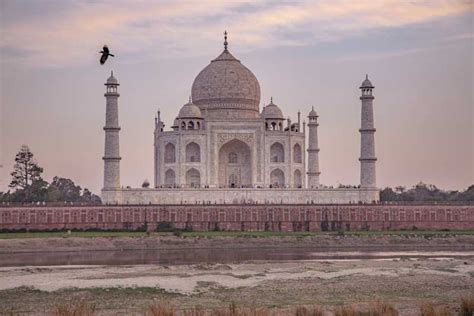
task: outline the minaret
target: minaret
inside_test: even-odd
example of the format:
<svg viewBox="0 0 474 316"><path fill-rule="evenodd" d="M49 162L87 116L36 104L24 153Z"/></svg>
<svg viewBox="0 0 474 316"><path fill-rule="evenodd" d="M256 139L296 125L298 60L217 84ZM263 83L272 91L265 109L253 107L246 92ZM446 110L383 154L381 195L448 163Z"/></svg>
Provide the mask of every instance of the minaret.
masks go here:
<svg viewBox="0 0 474 316"><path fill-rule="evenodd" d="M317 128L319 125L317 121L318 116L316 112L313 107L308 116L308 127L309 131L308 148L307 150L308 154L308 169L307 173L308 177L308 188L318 188L320 184L319 175L320 175L319 166L319 156L318 137Z"/></svg>
<svg viewBox="0 0 474 316"><path fill-rule="evenodd" d="M158 138L161 132L163 132L164 128L164 124L161 120L161 114L159 109L155 117L154 141L154 184L155 188L158 188L160 182L159 179L160 172L159 163L159 147Z"/></svg>
<svg viewBox="0 0 474 316"><path fill-rule="evenodd" d="M374 138L376 129L374 128L373 105L374 96L372 94L372 89L374 88L367 75L360 88L362 93L360 98L361 102L361 127L359 130L361 134L361 152L359 160L361 165L360 178L360 182L361 188L376 188L376 163Z"/></svg>
<svg viewBox="0 0 474 316"><path fill-rule="evenodd" d="M106 88L106 92L104 95L106 98L106 119L104 128L105 134L105 150L103 159L104 161L104 190L119 189L120 187L120 162L121 158L119 152L119 133L120 129L118 121L118 101L119 93L116 91L119 84L117 80L113 75L113 71L105 84Z"/></svg>

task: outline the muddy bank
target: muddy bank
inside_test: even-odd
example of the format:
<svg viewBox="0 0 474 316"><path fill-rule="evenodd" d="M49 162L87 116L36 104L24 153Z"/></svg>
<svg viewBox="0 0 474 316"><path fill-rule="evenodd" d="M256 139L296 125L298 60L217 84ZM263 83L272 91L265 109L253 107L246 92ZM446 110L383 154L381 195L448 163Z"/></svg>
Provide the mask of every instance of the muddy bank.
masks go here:
<svg viewBox="0 0 474 316"><path fill-rule="evenodd" d="M337 236L321 235L298 237L293 236L283 237L181 237L170 235L168 236L131 237L101 237L87 238L77 237L10 239L0 239L0 253L41 252L58 252L65 251L69 252L82 251L117 251L132 250L189 249L209 248L217 249L252 248L291 248L298 247L324 250L325 249L346 251L353 250L388 250L392 251L407 250L446 250L453 251L474 250L474 235L425 237L421 236Z"/></svg>

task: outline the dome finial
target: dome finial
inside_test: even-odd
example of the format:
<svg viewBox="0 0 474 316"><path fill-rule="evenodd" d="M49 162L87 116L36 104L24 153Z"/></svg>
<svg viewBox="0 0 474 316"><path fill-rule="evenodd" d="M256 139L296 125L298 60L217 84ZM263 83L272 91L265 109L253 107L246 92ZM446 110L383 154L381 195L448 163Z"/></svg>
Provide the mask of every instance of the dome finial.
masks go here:
<svg viewBox="0 0 474 316"><path fill-rule="evenodd" d="M273 104L273 97L271 96L270 104Z"/></svg>
<svg viewBox="0 0 474 316"><path fill-rule="evenodd" d="M111 70L111 77L113 77L113 70Z"/></svg>
<svg viewBox="0 0 474 316"><path fill-rule="evenodd" d="M227 32L225 29L224 36L224 49L227 50L228 43L227 40Z"/></svg>
<svg viewBox="0 0 474 316"><path fill-rule="evenodd" d="M368 74L366 74L366 80L368 80Z"/></svg>

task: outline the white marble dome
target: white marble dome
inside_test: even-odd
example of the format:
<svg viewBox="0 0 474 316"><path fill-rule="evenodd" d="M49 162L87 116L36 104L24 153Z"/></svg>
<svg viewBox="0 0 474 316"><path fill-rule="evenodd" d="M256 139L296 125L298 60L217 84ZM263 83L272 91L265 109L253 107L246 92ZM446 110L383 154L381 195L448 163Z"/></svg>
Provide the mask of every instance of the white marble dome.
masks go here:
<svg viewBox="0 0 474 316"><path fill-rule="evenodd" d="M368 75L366 75L366 77L364 81L363 80L361 87L359 88L374 88L374 87L371 82L368 78Z"/></svg>
<svg viewBox="0 0 474 316"><path fill-rule="evenodd" d="M202 118L201 109L200 111L199 107L194 104L190 101L187 104L183 105L183 106L179 112L178 118L182 119L187 118Z"/></svg>
<svg viewBox="0 0 474 316"><path fill-rule="evenodd" d="M313 109L315 108L313 106L312 109L309 113L308 117L318 117L318 116L317 112Z"/></svg>
<svg viewBox="0 0 474 316"><path fill-rule="evenodd" d="M114 77L113 72L112 70L110 77L107 80L106 84L109 85L119 85L117 79Z"/></svg>
<svg viewBox="0 0 474 316"><path fill-rule="evenodd" d="M194 104L198 105L201 110L206 109L210 112L217 112L219 116L242 117L259 117L260 87L259 82L252 72L237 59L226 49L222 53L200 72L195 79L192 86L192 97Z"/></svg>
<svg viewBox="0 0 474 316"><path fill-rule="evenodd" d="M262 111L262 117L265 119L279 119L283 120L284 118L283 114L280 108L275 104L274 104L272 100L271 103L264 107Z"/></svg>

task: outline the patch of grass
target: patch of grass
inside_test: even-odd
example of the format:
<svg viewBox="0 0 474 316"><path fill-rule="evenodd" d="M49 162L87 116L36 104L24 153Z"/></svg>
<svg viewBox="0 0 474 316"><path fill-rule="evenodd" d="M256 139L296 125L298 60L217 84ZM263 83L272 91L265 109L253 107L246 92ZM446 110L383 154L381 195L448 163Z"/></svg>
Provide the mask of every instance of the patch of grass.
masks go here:
<svg viewBox="0 0 474 316"><path fill-rule="evenodd" d="M84 301L81 301L76 303L65 303L56 305L53 312L53 315L58 316L92 316L96 314L95 305L88 303Z"/></svg>
<svg viewBox="0 0 474 316"><path fill-rule="evenodd" d="M126 296L133 295L143 295L147 294L150 295L173 296L182 296L183 294L172 292L167 291L161 288L155 287L120 287L102 288L93 288L81 289L81 291L87 291L93 295L97 295L107 293L110 295L122 295ZM74 293L79 289L72 288L68 288L61 291L69 292Z"/></svg>
<svg viewBox="0 0 474 316"><path fill-rule="evenodd" d="M4 232L0 233L0 239L12 239L35 238L59 238L80 237L85 238L108 237L141 237L158 236L162 236L171 235L171 233L157 232L152 233L142 232L118 231L74 231L70 233L64 232Z"/></svg>
<svg viewBox="0 0 474 316"><path fill-rule="evenodd" d="M370 304L368 311L363 311L357 310L354 306L348 305L350 306L342 306L335 309L334 314L336 316L398 316L399 314L397 310L389 303L378 301Z"/></svg>
<svg viewBox="0 0 474 316"><path fill-rule="evenodd" d="M297 307L294 313L295 316L322 316L324 313L323 308L320 306L316 305L309 308L302 306Z"/></svg>
<svg viewBox="0 0 474 316"><path fill-rule="evenodd" d="M358 313L353 306L339 306L341 307L337 307L334 312L334 316L358 316L361 314L358 314Z"/></svg>
<svg viewBox="0 0 474 316"><path fill-rule="evenodd" d="M441 268L435 269L442 272L456 273L460 272L458 270L450 268L448 268L444 267L446 268Z"/></svg>
<svg viewBox="0 0 474 316"><path fill-rule="evenodd" d="M211 311L208 315L213 316L270 316L271 314L269 310L265 308L246 308L238 307L235 303L231 303L227 308L218 308Z"/></svg>
<svg viewBox="0 0 474 316"><path fill-rule="evenodd" d="M474 294L468 297L465 297L461 299L461 305L460 316L470 316L474 315Z"/></svg>
<svg viewBox="0 0 474 316"><path fill-rule="evenodd" d="M14 316L21 315L20 312L16 311L12 308L5 308L0 306L0 315L5 316Z"/></svg>
<svg viewBox="0 0 474 316"><path fill-rule="evenodd" d="M174 306L169 303L157 303L159 304L150 305L145 315L154 316L174 316L176 312Z"/></svg>
<svg viewBox="0 0 474 316"><path fill-rule="evenodd" d="M440 308L436 309L430 304L424 304L420 309L420 315L423 316L453 316L453 313L452 313L448 310L445 308ZM471 315L473 314L468 314Z"/></svg>
<svg viewBox="0 0 474 316"><path fill-rule="evenodd" d="M248 279L254 277L262 277L267 276L263 273L257 273L255 274L246 274L240 275L230 274L232 277L240 279Z"/></svg>
<svg viewBox="0 0 474 316"><path fill-rule="evenodd" d="M398 312L394 307L394 306L386 302L382 302L378 301L376 302L371 304L369 307L368 315L373 316L399 316Z"/></svg>

